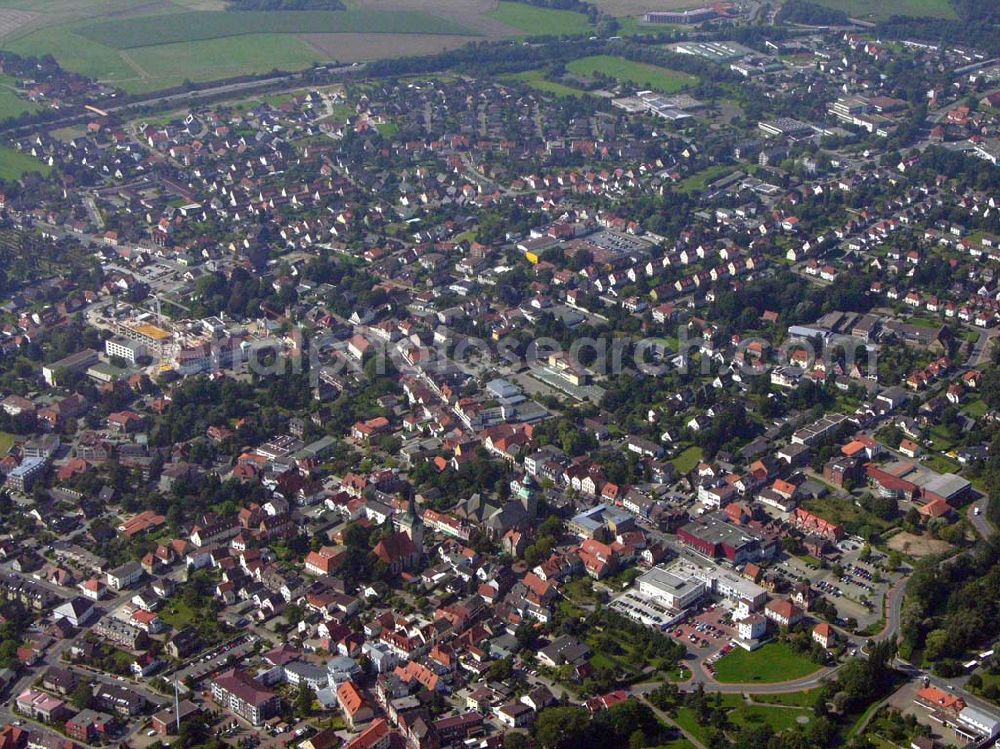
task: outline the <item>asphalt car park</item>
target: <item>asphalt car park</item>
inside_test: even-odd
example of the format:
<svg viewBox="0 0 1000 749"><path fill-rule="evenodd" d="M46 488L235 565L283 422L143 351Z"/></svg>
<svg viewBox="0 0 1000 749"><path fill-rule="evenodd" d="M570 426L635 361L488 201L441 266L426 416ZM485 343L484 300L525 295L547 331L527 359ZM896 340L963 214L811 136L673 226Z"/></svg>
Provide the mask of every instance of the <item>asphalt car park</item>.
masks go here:
<svg viewBox="0 0 1000 749"><path fill-rule="evenodd" d="M668 630L669 635L692 651L698 659L707 664L716 660L723 649L731 649L730 641L736 637L736 631L732 624L731 611L719 604L713 604L699 612L688 617Z"/></svg>

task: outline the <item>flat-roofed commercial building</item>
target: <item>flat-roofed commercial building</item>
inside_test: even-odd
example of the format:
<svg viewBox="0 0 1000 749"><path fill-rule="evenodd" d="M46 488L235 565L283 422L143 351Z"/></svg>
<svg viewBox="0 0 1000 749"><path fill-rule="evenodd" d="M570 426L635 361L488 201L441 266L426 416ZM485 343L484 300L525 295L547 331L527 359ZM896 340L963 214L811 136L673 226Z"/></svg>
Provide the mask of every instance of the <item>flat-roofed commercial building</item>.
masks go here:
<svg viewBox="0 0 1000 749"><path fill-rule="evenodd" d="M146 355L146 344L139 340L120 338L111 338L106 340L105 345L105 352L110 357L117 357L123 359L131 365L135 365L137 360Z"/></svg>
<svg viewBox="0 0 1000 749"><path fill-rule="evenodd" d="M636 583L638 592L644 597L653 600L662 602L667 607L678 610L684 609L692 605L705 595L706 587L703 582L689 575L677 574L660 567L655 567L637 579Z"/></svg>

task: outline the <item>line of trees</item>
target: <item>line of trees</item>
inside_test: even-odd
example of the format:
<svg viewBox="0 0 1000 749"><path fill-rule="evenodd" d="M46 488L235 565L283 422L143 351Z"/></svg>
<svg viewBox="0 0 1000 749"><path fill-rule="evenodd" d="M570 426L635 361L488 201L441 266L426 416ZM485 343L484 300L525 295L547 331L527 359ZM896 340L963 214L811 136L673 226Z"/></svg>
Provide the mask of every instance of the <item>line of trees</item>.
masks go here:
<svg viewBox="0 0 1000 749"><path fill-rule="evenodd" d="M781 7L777 18L780 22L811 25L845 25L849 23L847 12L822 6L808 0L792 0Z"/></svg>
<svg viewBox="0 0 1000 749"><path fill-rule="evenodd" d="M345 10L344 4L339 0L230 0L226 9L236 11L287 11L310 10L335 11Z"/></svg>

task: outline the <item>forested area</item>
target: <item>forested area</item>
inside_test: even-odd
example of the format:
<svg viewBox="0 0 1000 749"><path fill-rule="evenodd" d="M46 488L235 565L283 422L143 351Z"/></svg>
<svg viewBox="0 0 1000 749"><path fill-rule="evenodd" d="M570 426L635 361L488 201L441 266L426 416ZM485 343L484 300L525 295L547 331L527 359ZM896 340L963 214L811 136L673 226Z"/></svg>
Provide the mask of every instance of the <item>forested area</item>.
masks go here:
<svg viewBox="0 0 1000 749"><path fill-rule="evenodd" d="M928 558L918 562L907 588L907 600L902 627L900 653L904 658L914 658L922 652L924 661L935 664L935 670L943 675L954 675L960 668L960 662L966 653L1000 635L1000 605L995 592L1000 589L1000 540L995 536L982 542L969 552L943 562L938 558Z"/></svg>
<svg viewBox="0 0 1000 749"><path fill-rule="evenodd" d="M866 295L871 282L865 274L855 273L835 284L818 289L803 278L787 270L782 270L773 276L744 286L738 291L720 290L711 312L711 319L734 328L754 328L765 310L777 311L784 324L811 322L826 313L834 310L864 312L871 308L873 301Z"/></svg>
<svg viewBox="0 0 1000 749"><path fill-rule="evenodd" d="M792 0L784 4L778 14L778 21L789 23L812 25L846 25L849 21L847 13L843 11L827 7L805 0Z"/></svg>

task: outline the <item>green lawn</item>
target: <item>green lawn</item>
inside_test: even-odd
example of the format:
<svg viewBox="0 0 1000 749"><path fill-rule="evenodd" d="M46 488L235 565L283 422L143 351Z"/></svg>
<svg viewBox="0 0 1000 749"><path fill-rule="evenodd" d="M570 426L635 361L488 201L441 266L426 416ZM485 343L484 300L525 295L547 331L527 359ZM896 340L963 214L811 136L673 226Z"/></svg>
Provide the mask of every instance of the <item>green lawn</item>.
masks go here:
<svg viewBox="0 0 1000 749"><path fill-rule="evenodd" d="M538 70L533 70L511 75L507 77L510 80L515 80L520 81L537 90L560 97L575 96L582 96L585 92L579 89L573 88L557 82L546 80L544 77L544 71Z"/></svg>
<svg viewBox="0 0 1000 749"><path fill-rule="evenodd" d="M866 732L865 737L875 749L901 749L899 746L885 739L877 734Z"/></svg>
<svg viewBox="0 0 1000 749"><path fill-rule="evenodd" d="M733 167L725 165L714 165L687 177L678 184L677 188L680 192L691 193L698 193L703 192L707 189L708 185L720 179L733 171Z"/></svg>
<svg viewBox="0 0 1000 749"><path fill-rule="evenodd" d="M979 668L974 671L979 675L982 680L982 686L970 691L986 699L991 699L985 696L984 691L993 687L1000 688L1000 674L993 674L984 668ZM992 702L997 703L998 699L993 699Z"/></svg>
<svg viewBox="0 0 1000 749"><path fill-rule="evenodd" d="M968 403L961 411L971 418L976 419L981 418L986 415L989 409L986 403L981 399Z"/></svg>
<svg viewBox="0 0 1000 749"><path fill-rule="evenodd" d="M716 679L723 683L772 683L792 680L804 677L815 672L820 668L807 657L799 654L786 645L779 643L769 643L751 653L737 647L729 654L720 659L716 665Z"/></svg>
<svg viewBox="0 0 1000 749"><path fill-rule="evenodd" d="M884 20L894 15L926 16L951 19L955 19L956 15L948 0L882 0L876 3L869 0L816 0L819 5L844 11L851 17L866 19Z"/></svg>
<svg viewBox="0 0 1000 749"><path fill-rule="evenodd" d="M606 55L596 55L572 61L566 66L568 70L579 75L588 76L599 74L613 78L622 83L628 83L643 88L653 89L665 93L675 93L697 82L697 78L688 74L649 64L636 62L623 58Z"/></svg>
<svg viewBox="0 0 1000 749"><path fill-rule="evenodd" d="M812 714L810 709L780 706L754 705L741 705L732 711L729 715L731 721L738 725L768 725L776 732L780 732L798 725L807 724Z"/></svg>
<svg viewBox="0 0 1000 749"><path fill-rule="evenodd" d="M945 451L949 450L953 447L954 443L953 439L948 431L941 425L937 425L930 430L929 436L932 447L936 450L941 451Z"/></svg>
<svg viewBox="0 0 1000 749"><path fill-rule="evenodd" d="M912 316L907 319L907 323L908 323L916 327L934 330L942 326L940 320L919 316Z"/></svg>
<svg viewBox="0 0 1000 749"><path fill-rule="evenodd" d="M119 668L123 670L129 670L135 659L135 657L126 652L117 649L113 652L112 659Z"/></svg>
<svg viewBox="0 0 1000 749"><path fill-rule="evenodd" d="M559 608L562 615L565 619L580 619L585 617L587 612L583 609L566 600L559 601Z"/></svg>
<svg viewBox="0 0 1000 749"><path fill-rule="evenodd" d="M696 712L693 708L685 707L680 707L674 719L677 725L705 746L709 743L710 727L698 725ZM723 694L721 698L721 707L730 709L739 707L743 702L742 696L737 694ZM708 704L714 704L715 694L708 694Z"/></svg>
<svg viewBox="0 0 1000 749"><path fill-rule="evenodd" d="M394 122L387 122L377 126L378 131L385 139L392 140L397 136L400 130L399 125Z"/></svg>
<svg viewBox="0 0 1000 749"><path fill-rule="evenodd" d="M493 19L531 36L552 35L576 35L590 33L591 27L588 16L574 11L558 10L533 6L524 3L501 0L496 9L487 15Z"/></svg>
<svg viewBox="0 0 1000 749"><path fill-rule="evenodd" d="M825 497L809 499L803 504L808 510L831 522L842 524L848 528L866 524L880 530L890 527L890 523L867 512L859 507L851 500L836 496L829 495Z"/></svg>
<svg viewBox="0 0 1000 749"><path fill-rule="evenodd" d="M687 707L683 707L678 709L674 720L684 731L702 744L707 746L709 742L709 728L698 724L695 710Z"/></svg>
<svg viewBox="0 0 1000 749"><path fill-rule="evenodd" d="M615 670L631 678L639 676L646 669L652 669L659 672L668 671L668 678L679 676L673 664L658 656L650 658L646 656L645 652L637 648L635 643L617 631L593 628L584 640L593 653L592 662L595 667L603 667Z"/></svg>
<svg viewBox="0 0 1000 749"><path fill-rule="evenodd" d="M12 449L14 442L14 435L4 432L0 432L0 457L5 455Z"/></svg>
<svg viewBox="0 0 1000 749"><path fill-rule="evenodd" d="M198 616L198 612L187 605L177 596L172 599L167 606L162 609L159 613L159 617L176 631L181 629L193 623Z"/></svg>
<svg viewBox="0 0 1000 749"><path fill-rule="evenodd" d="M767 694L751 694L750 697L754 702L798 707L811 707L815 704L816 700L819 695L819 689L811 689L798 692L789 693Z"/></svg>
<svg viewBox="0 0 1000 749"><path fill-rule="evenodd" d="M19 179L29 172L36 172L46 175L51 171L51 167L29 155L0 145L0 179L11 181Z"/></svg>
<svg viewBox="0 0 1000 749"><path fill-rule="evenodd" d="M565 598L574 603L595 604L600 601L599 597L595 594L593 587L593 580L587 576L582 576L566 583L564 588Z"/></svg>
<svg viewBox="0 0 1000 749"><path fill-rule="evenodd" d="M670 741L666 743L657 745L654 749L694 749L694 745L685 738L681 737Z"/></svg>
<svg viewBox="0 0 1000 749"><path fill-rule="evenodd" d="M697 446L692 446L687 448L678 455L671 461L680 475L685 475L691 471L701 462L703 455L702 449Z"/></svg>
<svg viewBox="0 0 1000 749"><path fill-rule="evenodd" d="M858 734L862 726L870 725L869 718L881 709L879 700L866 707L865 711L860 714L851 726L848 732L848 737L852 737Z"/></svg>
<svg viewBox="0 0 1000 749"><path fill-rule="evenodd" d="M956 462L940 454L929 454L922 457L922 462L933 470L939 473L956 473L961 470L961 466Z"/></svg>

